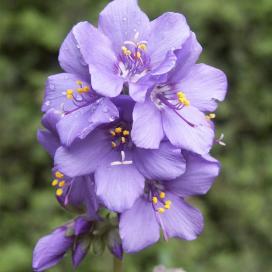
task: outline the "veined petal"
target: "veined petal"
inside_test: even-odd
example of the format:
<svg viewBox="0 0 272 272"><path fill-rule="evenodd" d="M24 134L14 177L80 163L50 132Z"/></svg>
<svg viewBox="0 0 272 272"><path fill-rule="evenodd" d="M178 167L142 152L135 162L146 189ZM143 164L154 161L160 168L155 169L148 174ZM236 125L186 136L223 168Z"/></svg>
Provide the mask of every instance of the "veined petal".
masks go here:
<svg viewBox="0 0 272 272"><path fill-rule="evenodd" d="M157 213L158 221L160 222L165 238L167 239L171 237L175 237L180 238L186 240L192 240L196 239L198 235L202 232L204 224L203 221L204 220L202 215L198 209L194 208L185 202L183 199L173 195L169 193L167 195L167 199L171 201L171 208L166 210L165 212L161 214Z"/></svg>
<svg viewBox="0 0 272 272"><path fill-rule="evenodd" d="M80 23L76 25L75 25L71 31L69 33L62 44L59 53L59 61L60 65L63 69L65 72L70 73L78 75L83 79L87 81L91 80L90 79L89 71L87 63L84 60L74 34L74 32L76 32L78 27L80 27Z"/></svg>
<svg viewBox="0 0 272 272"><path fill-rule="evenodd" d="M138 169L147 179L168 180L174 179L184 173L186 165L185 160L179 149L173 146L168 142L162 142L159 149L144 149L136 148L134 156L135 163Z"/></svg>
<svg viewBox="0 0 272 272"><path fill-rule="evenodd" d="M100 14L99 21L99 29L113 42L113 46L116 53L119 54L122 46L125 41L134 41L136 33L138 33L138 41L147 40L149 32L150 27L149 20L145 13L141 11L138 5L136 0L116 0L109 3Z"/></svg>
<svg viewBox="0 0 272 272"><path fill-rule="evenodd" d="M175 67L168 75L168 82L170 82L173 84L180 82L182 78L184 78L190 71L190 70L197 61L202 51L202 48L198 41L197 41L195 33L191 32L190 36L183 45L181 49L175 51L175 52L177 59Z"/></svg>
<svg viewBox="0 0 272 272"><path fill-rule="evenodd" d="M101 164L99 168L96 169L95 174L95 179L97 191L96 190L97 195L103 202L108 209L118 212L122 212L132 206L137 198L143 193L144 187L144 177L140 174L136 168L134 163L128 164L111 165L115 162L121 161L121 155L118 151L113 151L110 155L106 157ZM131 154L128 152L126 152L126 160L131 162Z"/></svg>
<svg viewBox="0 0 272 272"><path fill-rule="evenodd" d="M150 148L155 149L159 148L160 143L164 136L162 124L161 113L148 98L144 103L136 103L133 112L133 122L131 134L133 142L139 147L144 148Z"/></svg>
<svg viewBox="0 0 272 272"><path fill-rule="evenodd" d="M202 111L214 111L217 107L218 101L223 101L225 97L227 89L227 80L225 74L220 70L210 66L203 64L197 64L192 67L190 71L185 78L182 79L178 85L181 90L186 94L187 99L189 99L192 105Z"/></svg>
<svg viewBox="0 0 272 272"><path fill-rule="evenodd" d="M149 49L151 54L151 64L154 68L159 66L165 59L165 57L169 51L172 51L181 48L183 44L189 36L190 32L189 27L184 16L177 13L169 12L162 15L153 21L151 23L151 31L150 36L148 42Z"/></svg>
<svg viewBox="0 0 272 272"><path fill-rule="evenodd" d="M219 162L210 156L208 155L201 156L190 152L184 152L186 160L186 169L185 173L176 179L172 181L165 183L165 188L169 191L174 193L179 196L183 197L197 195L201 195L206 194L211 187L215 179L219 175L220 166Z"/></svg>
<svg viewBox="0 0 272 272"><path fill-rule="evenodd" d="M68 148L62 147L58 148L55 155L55 165L57 169L65 174L70 177L74 177L78 176L87 175L95 171L95 169L100 165L101 161L112 149L108 137L104 131L100 129L96 129L93 133L89 134L84 140L76 141Z"/></svg>
<svg viewBox="0 0 272 272"><path fill-rule="evenodd" d="M123 85L123 79L118 75L119 71L116 66L118 62L112 47L111 41L101 32L87 22L82 22L76 30L74 34L78 42L81 51L84 58L89 65L89 71L91 74L91 80L93 89L102 95L111 97L115 97L121 93Z"/></svg>
<svg viewBox="0 0 272 272"><path fill-rule="evenodd" d="M160 232L159 225L156 220L154 210L151 203L147 202L144 198L140 197L135 203L132 208L126 211L121 214L119 227L120 231L120 235L124 251L128 253L133 253L141 250L155 243L159 240L160 236Z"/></svg>
<svg viewBox="0 0 272 272"><path fill-rule="evenodd" d="M164 131L167 137L172 144L186 150L194 152L200 154L207 154L211 148L213 143L214 137L214 130L206 119L205 115L195 108L191 106L186 106L178 111L179 115L172 109L165 108L162 112L162 116L163 124ZM190 124L187 123L190 122Z"/></svg>
<svg viewBox="0 0 272 272"><path fill-rule="evenodd" d="M46 112L51 109L55 109L61 113L75 109L76 107L71 99L67 99L67 90L77 90L78 86L77 81L82 81L85 86L90 85L80 77L73 74L64 73L60 73L55 75L49 76L46 84L45 95L43 101L42 112Z"/></svg>
<svg viewBox="0 0 272 272"><path fill-rule="evenodd" d="M111 122L118 118L119 114L118 110L114 104L107 98L101 98L94 103L63 116L57 125L58 132L61 140L62 144L69 146L77 138L83 139L94 129L98 126L102 124Z"/></svg>

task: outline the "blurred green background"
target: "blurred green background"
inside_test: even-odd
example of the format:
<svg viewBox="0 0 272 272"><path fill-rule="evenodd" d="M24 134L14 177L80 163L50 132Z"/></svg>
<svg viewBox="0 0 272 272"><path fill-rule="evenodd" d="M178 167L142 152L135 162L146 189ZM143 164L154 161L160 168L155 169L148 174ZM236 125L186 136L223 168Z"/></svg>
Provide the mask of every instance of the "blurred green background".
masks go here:
<svg viewBox="0 0 272 272"><path fill-rule="evenodd" d="M218 134L225 132L226 147L216 146L212 152L222 163L222 172L215 185L207 196L193 200L205 215L206 225L204 233L198 240L191 242L172 240L168 242L162 242L138 254L125 257L126 272L151 272L153 267L158 264L163 264L169 267L182 267L189 272L203 272L272 271L272 184L272 160L271 151L272 110L272 0L254 0L139 0L140 4L150 18L154 18L167 11L176 11L185 14L192 29L196 33L204 49L201 61L211 64L225 71L229 80L229 91L225 103L221 104L217 113ZM45 81L48 75L60 72L57 60L59 46L72 26L79 21L88 20L96 24L99 12L108 1L102 0L78 0L74 1L62 0L0 0L0 137L0 177L0 272L24 272L31 271L32 249L38 239L72 216L60 208L55 200L54 191L50 185L51 160L44 150L37 144L36 133L41 116L40 109ZM88 257L77 271L103 272L111 270L111 256L107 253L99 257ZM72 271L69 257L51 271L59 272Z"/></svg>

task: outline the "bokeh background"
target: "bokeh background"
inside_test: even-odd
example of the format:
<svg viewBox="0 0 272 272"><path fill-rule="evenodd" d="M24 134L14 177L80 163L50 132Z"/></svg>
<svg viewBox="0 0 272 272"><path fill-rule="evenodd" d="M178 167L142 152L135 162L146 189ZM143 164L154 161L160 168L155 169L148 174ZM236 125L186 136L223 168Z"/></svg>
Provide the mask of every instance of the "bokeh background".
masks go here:
<svg viewBox="0 0 272 272"><path fill-rule="evenodd" d="M172 240L168 242L162 242L137 254L125 257L125 272L151 272L154 265L163 264L169 267L182 267L189 272L203 272L272 271L272 178L271 133L272 125L272 0L227 0L139 0L140 4L150 17L154 18L166 11L176 11L185 14L192 29L196 32L204 50L201 60L225 71L229 80L229 91L225 103L221 104L217 113L217 134L225 133L226 147L216 146L212 152L222 163L222 172L215 185L207 196L193 200L205 215L206 225L204 233L198 240L191 242ZM48 233L55 227L72 216L61 209L55 200L54 191L50 185L51 160L44 150L37 144L36 133L41 117L40 109L45 81L48 75L60 72L57 60L59 46L72 26L79 21L88 20L96 24L99 12L107 2L106 0L78 0L74 1L62 0L0 0L0 156L0 272L26 272L31 271L32 250L38 238ZM106 253L102 256L87 258L77 271L103 272L111 271L112 258ZM70 258L66 258L62 263L50 271L59 272L71 271Z"/></svg>

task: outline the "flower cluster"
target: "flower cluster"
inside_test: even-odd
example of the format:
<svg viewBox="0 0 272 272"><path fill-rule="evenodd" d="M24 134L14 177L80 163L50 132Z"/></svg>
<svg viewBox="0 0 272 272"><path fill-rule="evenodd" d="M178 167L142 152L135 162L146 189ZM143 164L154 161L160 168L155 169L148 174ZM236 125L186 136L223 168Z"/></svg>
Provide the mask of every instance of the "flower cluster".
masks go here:
<svg viewBox="0 0 272 272"><path fill-rule="evenodd" d="M139 8L136 0L116 0L109 3L100 14L97 28L86 22L81 22L74 26L64 41L59 52L59 63L64 72L48 77L42 109L43 114L42 123L44 128L38 131L38 140L54 159L52 187L55 187L56 197L62 207L78 214L77 218L58 228L49 235L39 240L34 250L33 267L34 271L42 271L56 264L68 250L72 251L73 266L77 267L89 249L96 253L102 251L106 245L117 258L122 258L123 252L129 253L136 252L158 241L162 232L165 239L176 237L187 240L194 240L203 230L203 218L200 211L186 202L187 197L206 194L219 172L219 162L208 154L214 143L222 141L215 139L213 118L218 102L224 100L227 87L226 77L222 71L204 64L196 64L202 49L194 34L190 29L183 15L171 12L166 13L151 22Z"/></svg>

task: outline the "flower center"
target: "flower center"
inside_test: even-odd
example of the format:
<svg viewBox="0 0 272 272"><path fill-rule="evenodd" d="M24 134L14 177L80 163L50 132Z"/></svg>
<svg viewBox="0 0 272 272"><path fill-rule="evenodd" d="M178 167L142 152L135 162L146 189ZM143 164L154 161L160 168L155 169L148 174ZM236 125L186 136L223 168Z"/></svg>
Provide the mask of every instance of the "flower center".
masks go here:
<svg viewBox="0 0 272 272"><path fill-rule="evenodd" d="M154 210L155 211L161 214L162 214L171 208L171 204L172 204L171 200L167 199L167 195L165 191L163 190L162 185L157 182L153 181L147 181L146 184L146 188L145 193L146 191L147 200L152 203L152 206Z"/></svg>
<svg viewBox="0 0 272 272"><path fill-rule="evenodd" d="M91 91L91 90L90 86L87 85L82 82L83 81L78 80L76 81L77 87L76 89L67 89L65 93L67 99L72 101L75 107L71 110L68 111L64 109L64 114L68 114L73 112L79 109L87 106L96 101L99 97L95 92Z"/></svg>
<svg viewBox="0 0 272 272"><path fill-rule="evenodd" d="M118 126L117 126L109 130L109 133L111 137L111 145L113 150L115 150L120 153L121 160L119 161L114 161L111 163L112 167L114 165L126 165L134 163L130 160L127 160L125 151L131 148L132 144L130 137L130 130L125 127L127 126L123 124Z"/></svg>
<svg viewBox="0 0 272 272"><path fill-rule="evenodd" d="M122 47L121 46L120 61L118 67L119 67L119 71L121 76L126 79L130 79L135 82L147 73L150 61L150 59L147 53L147 42L145 41L137 41L138 39L139 33L137 32L134 37L134 41L125 41Z"/></svg>
<svg viewBox="0 0 272 272"><path fill-rule="evenodd" d="M151 99L155 105L159 110L164 110L162 109L168 108L172 110L184 121L189 125L193 127L195 127L195 125L190 122L183 117L182 114L181 110L185 107L190 106L190 102L186 97L185 93L181 91L174 91L170 86L166 85L162 86L159 86L153 89L151 93Z"/></svg>

